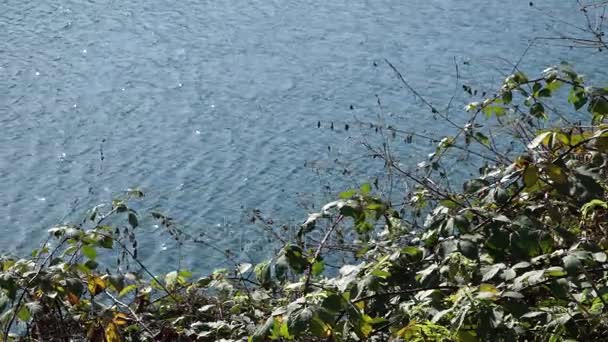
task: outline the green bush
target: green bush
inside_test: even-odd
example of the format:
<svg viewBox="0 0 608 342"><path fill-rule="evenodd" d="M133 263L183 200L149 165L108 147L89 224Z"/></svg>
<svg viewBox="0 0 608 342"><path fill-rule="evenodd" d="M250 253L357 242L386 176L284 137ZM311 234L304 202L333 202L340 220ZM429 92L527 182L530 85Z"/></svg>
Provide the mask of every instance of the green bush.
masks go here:
<svg viewBox="0 0 608 342"><path fill-rule="evenodd" d="M417 171L409 171L383 150L374 150L374 157L383 158L387 167L417 187L403 207L393 205L370 184L342 193L339 198L309 216L290 243L285 244L278 255L256 265L233 262L235 266L195 280L189 270L179 270L163 275L153 275L138 258L136 240L140 215L128 205L144 193L132 189L103 213L100 206L90 211L82 223L52 227L48 241L26 259L2 258L0 278L0 324L5 340L91 340L96 341L149 340L172 341L287 341L557 341L602 339L608 329L608 201L607 197L608 125L604 124L608 110L608 88L585 87L583 78L565 64L545 70L539 77L530 78L519 71L507 78L495 97L466 106L471 115L454 136L444 138ZM480 175L463 183L462 190L453 190L446 181L432 180L452 150L468 151L479 159ZM575 124L553 119L548 101L565 93L573 110L588 109L588 124ZM498 124L519 147L506 152L481 122ZM178 229L171 218L156 212L149 214L172 234L194 241ZM118 256L118 265L106 260ZM433 108L434 115L444 115Z"/></svg>

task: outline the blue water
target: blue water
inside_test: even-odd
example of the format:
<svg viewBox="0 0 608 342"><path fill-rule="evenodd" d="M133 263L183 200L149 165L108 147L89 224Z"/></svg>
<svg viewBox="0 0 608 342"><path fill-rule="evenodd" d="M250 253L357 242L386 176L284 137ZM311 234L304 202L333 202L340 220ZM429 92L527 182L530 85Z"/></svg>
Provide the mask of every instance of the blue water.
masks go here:
<svg viewBox="0 0 608 342"><path fill-rule="evenodd" d="M348 161L366 153L359 143L369 134L355 122L378 122L379 117L420 132L448 133L447 126L430 118L413 96L403 89L383 60L387 58L399 68L413 86L439 106L446 104L456 88L454 59L459 65L461 80L482 89L494 89L527 48L530 38L577 30L553 18L583 24L572 0L536 1L533 9L523 0L489 1L485 0L263 1L73 0L1 0L0 11L0 249L6 252L24 253L38 244L52 224L76 219L85 209L110 199L124 189L137 186L147 192L144 208L162 208L193 234L205 233L206 240L222 248L234 250L243 258L259 259L271 250L261 230L247 224L246 209L258 208L278 222L297 223L307 214L298 204L320 202L326 183L335 184L329 192L357 184L357 176L339 177L341 166L334 160ZM209 269L223 262L221 254L209 248L184 246L179 253L163 229L148 221L140 227L140 256L160 269L183 257L183 263ZM525 70L536 71L566 59L584 72L605 74L608 64L603 54L539 44L528 51L521 63ZM430 145L416 142L402 150L402 159L415 161L430 151ZM467 98L458 91L457 110Z"/></svg>

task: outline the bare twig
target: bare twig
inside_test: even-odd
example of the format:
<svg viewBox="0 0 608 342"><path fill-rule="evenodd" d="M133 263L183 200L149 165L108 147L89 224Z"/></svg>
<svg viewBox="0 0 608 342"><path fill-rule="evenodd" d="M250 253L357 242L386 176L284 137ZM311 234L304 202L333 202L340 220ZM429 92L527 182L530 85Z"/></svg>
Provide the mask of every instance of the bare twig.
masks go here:
<svg viewBox="0 0 608 342"><path fill-rule="evenodd" d="M343 220L344 216L339 214L330 227L317 247L312 259L308 266L307 271L306 278L303 289L304 293L307 293L309 288L312 275L312 269L314 264L318 259L320 255L322 249L325 245L329 238L329 237L341 221Z"/></svg>
<svg viewBox="0 0 608 342"><path fill-rule="evenodd" d="M131 315L144 330L150 334L150 336L155 336L155 335L151 330L142 320L131 307L114 296L108 291L104 289L104 293L117 304L125 308L129 311Z"/></svg>

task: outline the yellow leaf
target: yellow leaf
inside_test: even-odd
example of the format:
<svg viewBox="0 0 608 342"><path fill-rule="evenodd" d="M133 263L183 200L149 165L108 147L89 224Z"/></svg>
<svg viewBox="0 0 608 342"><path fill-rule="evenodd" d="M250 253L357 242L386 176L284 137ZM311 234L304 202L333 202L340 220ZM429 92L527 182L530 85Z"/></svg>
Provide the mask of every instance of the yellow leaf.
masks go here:
<svg viewBox="0 0 608 342"><path fill-rule="evenodd" d="M110 322L105 329L105 336L106 342L120 342L121 340L120 336L118 333L118 329L116 325L114 323Z"/></svg>
<svg viewBox="0 0 608 342"><path fill-rule="evenodd" d="M98 294L103 291L106 287L106 285L105 281L101 277L93 275L90 275L88 281L88 288L90 293L94 296Z"/></svg>
<svg viewBox="0 0 608 342"><path fill-rule="evenodd" d="M494 285L490 284L484 284L486 283L479 285L479 291L482 292L489 292L495 294L499 292L497 288Z"/></svg>
<svg viewBox="0 0 608 342"><path fill-rule="evenodd" d="M562 168L554 164L551 164L547 166L547 173L550 179L556 183L560 184L564 184L567 182L568 178L566 174Z"/></svg>
<svg viewBox="0 0 608 342"><path fill-rule="evenodd" d="M408 325L404 327L397 331L396 336L404 338L409 338L415 335L417 331L419 328L417 323L415 320L411 320Z"/></svg>
<svg viewBox="0 0 608 342"><path fill-rule="evenodd" d="M365 309L365 301L359 301L355 303L355 305L358 309L363 310Z"/></svg>
<svg viewBox="0 0 608 342"><path fill-rule="evenodd" d="M368 337L373 332L373 328L371 324L367 323L364 323L360 325L360 330L363 335L363 336Z"/></svg>
<svg viewBox="0 0 608 342"><path fill-rule="evenodd" d="M496 287L491 284L481 284L479 287L478 298L488 299L493 300L495 300L499 291Z"/></svg>
<svg viewBox="0 0 608 342"><path fill-rule="evenodd" d="M114 324L118 326L128 324L129 322L129 317L125 314L121 312L115 312L112 321Z"/></svg>

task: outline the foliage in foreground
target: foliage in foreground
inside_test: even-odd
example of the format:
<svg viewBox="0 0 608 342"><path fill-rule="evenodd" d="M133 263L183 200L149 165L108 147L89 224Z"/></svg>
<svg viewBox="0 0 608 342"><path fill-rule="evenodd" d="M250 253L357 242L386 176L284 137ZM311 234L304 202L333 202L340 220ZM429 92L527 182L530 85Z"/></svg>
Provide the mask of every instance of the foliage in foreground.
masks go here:
<svg viewBox="0 0 608 342"><path fill-rule="evenodd" d="M308 218L294 237L273 259L254 265L243 263L196 280L186 269L155 277L138 259L136 245L140 214L128 206L131 198L143 196L140 191L131 191L104 212L101 206L90 211L82 223L51 228L49 240L27 259L2 258L0 278L0 322L4 339L120 341L124 340L241 341L487 341L507 340L554 341L599 339L608 332L608 202L607 198L608 126L603 124L608 113L608 89L585 87L582 77L565 64L548 70L534 80L519 72L507 78L497 96L466 107L472 114L455 136L443 138L428 161L411 174L391 156L378 151L375 156L384 159L387 167L400 173L417 187L403 208L391 204L367 184L345 193ZM455 191L443 182L430 180L450 151L463 148L480 157L480 175L465 182L462 190ZM545 101L564 92L575 110L586 108L590 115L589 124L574 124L561 120L557 128L543 129L551 112ZM511 139L523 142L523 147L508 154L477 121L483 113L509 131ZM155 211L150 214L172 234L187 240L171 218Z"/></svg>

